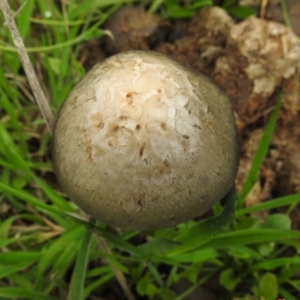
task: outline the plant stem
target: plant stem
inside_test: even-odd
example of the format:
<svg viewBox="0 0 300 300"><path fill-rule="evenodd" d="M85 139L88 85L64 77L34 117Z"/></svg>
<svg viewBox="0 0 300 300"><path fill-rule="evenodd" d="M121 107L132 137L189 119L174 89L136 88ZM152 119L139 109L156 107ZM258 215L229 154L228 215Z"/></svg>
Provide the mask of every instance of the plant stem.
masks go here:
<svg viewBox="0 0 300 300"><path fill-rule="evenodd" d="M43 92L31 63L29 57L27 53L22 39L20 35L14 19L9 7L7 0L0 0L0 7L3 12L6 21L6 25L7 25L12 37L14 43L17 50L25 72L32 90L37 103L42 114L45 120L47 127L52 135L54 123L54 118L49 104Z"/></svg>
<svg viewBox="0 0 300 300"><path fill-rule="evenodd" d="M130 289L127 283L126 278L123 273L119 270L111 263L109 259L106 259L107 262L111 268L114 274L122 289L128 300L135 300L135 298ZM112 255L112 252L106 240L97 233L95 233L96 241L97 239L98 244L104 253L109 254L107 255Z"/></svg>

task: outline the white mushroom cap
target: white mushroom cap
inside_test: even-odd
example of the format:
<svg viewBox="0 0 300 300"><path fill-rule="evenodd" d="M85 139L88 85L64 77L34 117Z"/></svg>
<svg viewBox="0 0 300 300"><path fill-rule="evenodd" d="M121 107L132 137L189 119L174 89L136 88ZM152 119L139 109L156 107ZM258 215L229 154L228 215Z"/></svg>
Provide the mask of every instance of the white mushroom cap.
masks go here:
<svg viewBox="0 0 300 300"><path fill-rule="evenodd" d="M94 67L72 91L60 111L54 132L53 151L53 161L56 174L63 189L76 204L93 217L112 226L145 230L172 226L191 219L206 212L226 195L234 183L238 164L238 145L231 106L227 97L207 78L164 55L153 52L131 51L113 56Z"/></svg>

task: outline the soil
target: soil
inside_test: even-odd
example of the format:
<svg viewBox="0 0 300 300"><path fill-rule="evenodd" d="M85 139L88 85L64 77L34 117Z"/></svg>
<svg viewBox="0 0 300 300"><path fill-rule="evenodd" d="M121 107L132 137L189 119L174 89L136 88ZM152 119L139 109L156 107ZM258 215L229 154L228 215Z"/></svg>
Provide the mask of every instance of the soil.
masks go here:
<svg viewBox="0 0 300 300"><path fill-rule="evenodd" d="M223 9L216 7L211 7L203 10L189 22L181 21L170 21L162 20L158 16L147 14L143 9L129 6L122 8L107 21L104 27L112 33L113 39L109 36L85 44L82 49L82 61L87 70L110 55L124 51L133 50L152 50L167 54L208 76L228 95L231 100L235 115L241 150L240 166L236 182L237 189L240 190L250 169L253 158L277 99L280 90L284 87L284 95L281 109L274 136L258 180L246 200L246 206L255 205L259 202L295 193L300 191L300 55L300 49L296 34L284 25L279 0L269 0L269 4L266 8L265 19L252 17L240 22L235 22ZM287 6L289 10L291 22L297 34L300 35L300 0L287 0ZM292 213L292 227L300 230L300 207L296 207Z"/></svg>

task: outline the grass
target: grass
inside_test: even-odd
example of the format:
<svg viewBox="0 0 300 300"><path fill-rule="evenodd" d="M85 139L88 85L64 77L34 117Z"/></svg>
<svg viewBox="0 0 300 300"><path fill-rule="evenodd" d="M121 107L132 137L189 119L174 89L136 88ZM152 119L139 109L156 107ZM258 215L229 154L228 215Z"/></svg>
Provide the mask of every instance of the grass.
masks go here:
<svg viewBox="0 0 300 300"><path fill-rule="evenodd" d="M300 194L289 195L247 208L243 208L243 201L252 188L258 177L260 169L268 150L280 107L281 95L270 118L259 146L248 177L240 196L234 219L217 235L206 235L206 228L213 225L211 221L200 223L191 221L176 227L142 233L135 231L111 232L101 223L87 220L78 210L74 204L68 201L55 180L49 152L51 141L50 135L33 99L7 29L3 25L0 29L1 42L0 97L0 294L0 300L13 299L68 299L73 300L100 299L99 295L106 295L107 299L112 289L119 299L145 297L144 299L181 299L213 278L217 279L225 296L237 299L276 299L280 296L286 299L294 300L300 292L299 270L300 266L299 245L300 232L291 229L290 213L270 214L265 221L250 214L288 206L287 212L291 212L300 201ZM85 73L78 59L82 42L104 35L105 31L99 29L105 20L122 5L134 1L69 1L69 5L55 6L52 1L38 0L29 0L16 17L17 24L44 89L51 102L52 109L55 114L72 88ZM201 7L212 4L211 0L187 1L186 7L179 6L177 1L169 0L163 1L157 0L146 6L149 10L171 18L189 18ZM176 294L171 286L183 279L190 281L190 287L181 294ZM225 8L236 7L234 1L225 1ZM14 11L18 10L19 1L12 1L11 6ZM238 7L239 15L247 15L250 11ZM221 208L219 204L213 211L220 212ZM246 294L256 295L247 298Z"/></svg>

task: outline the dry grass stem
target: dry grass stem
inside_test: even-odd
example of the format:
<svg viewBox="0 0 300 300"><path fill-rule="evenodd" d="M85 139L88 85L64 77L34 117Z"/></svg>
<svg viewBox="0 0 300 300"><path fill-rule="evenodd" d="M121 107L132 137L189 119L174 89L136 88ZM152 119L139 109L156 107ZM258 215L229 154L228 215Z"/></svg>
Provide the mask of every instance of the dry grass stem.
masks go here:
<svg viewBox="0 0 300 300"><path fill-rule="evenodd" d="M125 277L123 273L119 270L108 260L106 260L109 265L111 268L114 274L122 289L128 300L135 300L135 298L130 289L128 285ZM99 246L104 253L109 254L111 255L112 253L110 248L106 240L97 234L95 232L95 236Z"/></svg>
<svg viewBox="0 0 300 300"><path fill-rule="evenodd" d="M260 17L264 19L266 14L266 8L268 4L268 0L262 0L261 2L260 13Z"/></svg>
<svg viewBox="0 0 300 300"><path fill-rule="evenodd" d="M20 35L14 19L9 7L7 0L0 0L0 7L3 12L6 22L5 24L7 25L11 34L14 43L17 50L25 72L28 80L33 92L35 98L41 112L45 120L46 124L49 129L50 133L52 134L54 123L54 118L49 104L42 90L38 80L35 72L30 61L27 53L22 39Z"/></svg>

